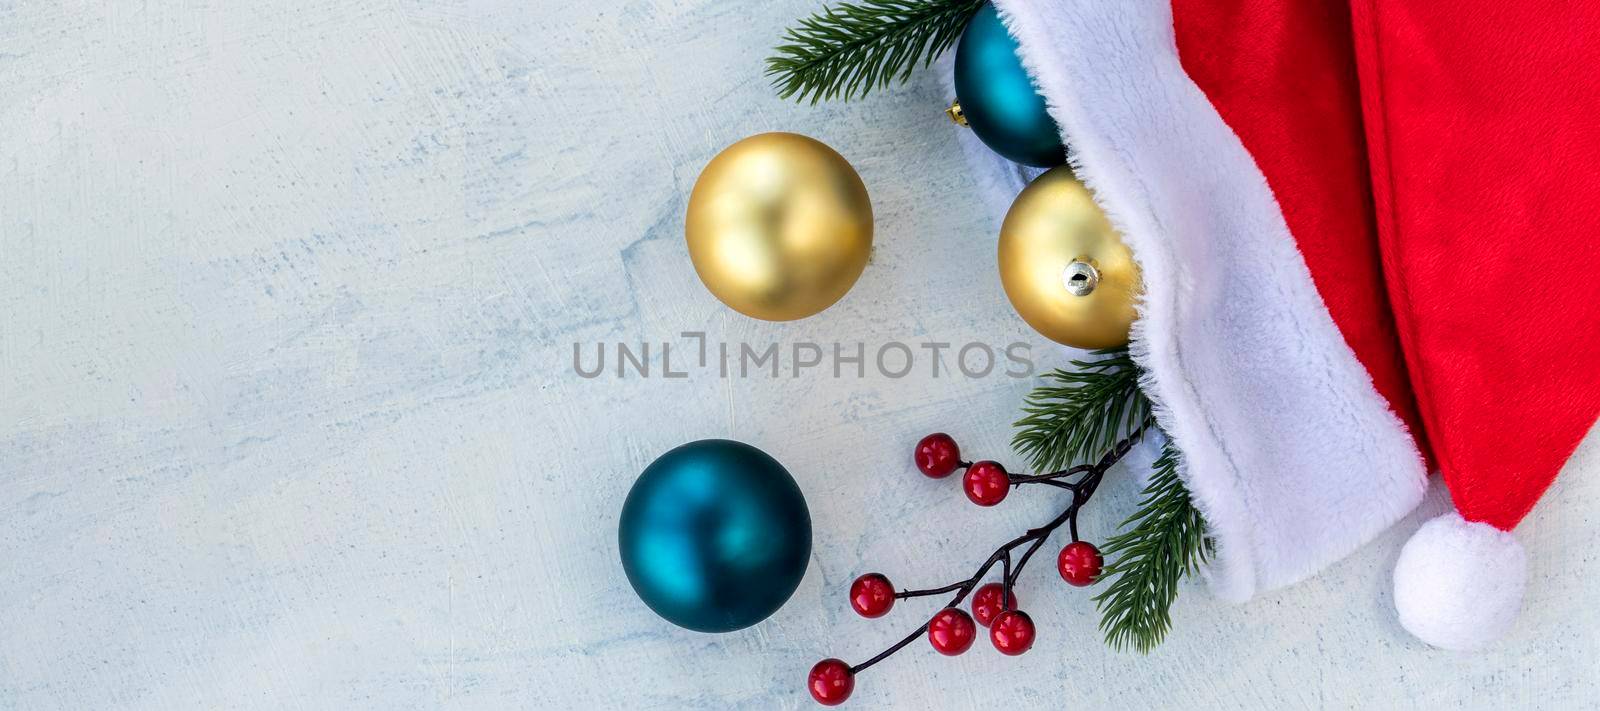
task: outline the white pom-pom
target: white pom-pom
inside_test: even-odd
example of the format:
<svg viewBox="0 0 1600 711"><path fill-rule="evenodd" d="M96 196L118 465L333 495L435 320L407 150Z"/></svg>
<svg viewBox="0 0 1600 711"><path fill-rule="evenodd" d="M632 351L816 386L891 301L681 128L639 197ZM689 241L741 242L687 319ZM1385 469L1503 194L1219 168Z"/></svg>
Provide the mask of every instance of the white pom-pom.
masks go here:
<svg viewBox="0 0 1600 711"><path fill-rule="evenodd" d="M1395 604L1401 624L1416 637L1435 647L1456 650L1478 649L1499 638L1510 628L1520 609L1526 581L1526 556L1522 547L1511 534L1484 523L1469 522L1453 511L1424 523L1406 544L1397 561L1394 579Z"/></svg>

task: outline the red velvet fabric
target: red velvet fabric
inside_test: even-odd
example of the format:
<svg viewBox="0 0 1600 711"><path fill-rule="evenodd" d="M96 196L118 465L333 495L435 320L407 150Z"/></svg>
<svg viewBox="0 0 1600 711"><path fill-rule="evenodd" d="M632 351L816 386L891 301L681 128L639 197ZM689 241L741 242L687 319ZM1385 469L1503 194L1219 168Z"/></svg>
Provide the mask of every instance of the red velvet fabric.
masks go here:
<svg viewBox="0 0 1600 711"><path fill-rule="evenodd" d="M1319 291L1344 338L1370 374L1376 387L1415 436L1422 431L1384 282L1375 222L1349 13L1345 0L1173 0L1175 32L1184 68L1252 154L1271 186ZM1421 451L1428 452L1425 438L1417 437Z"/></svg>
<svg viewBox="0 0 1600 711"><path fill-rule="evenodd" d="M1384 268L1424 422L1453 499L1464 518L1510 530L1530 511L1600 413L1600 74L1600 4L1565 0L1485 1L1354 0L1352 10Z"/></svg>
<svg viewBox="0 0 1600 711"><path fill-rule="evenodd" d="M1510 530L1532 508L1600 413L1600 4L1553 0L1515 3L1457 0L1173 0L1177 44L1186 69L1241 139L1267 178L1334 320L1376 384L1434 458L1463 517Z"/></svg>

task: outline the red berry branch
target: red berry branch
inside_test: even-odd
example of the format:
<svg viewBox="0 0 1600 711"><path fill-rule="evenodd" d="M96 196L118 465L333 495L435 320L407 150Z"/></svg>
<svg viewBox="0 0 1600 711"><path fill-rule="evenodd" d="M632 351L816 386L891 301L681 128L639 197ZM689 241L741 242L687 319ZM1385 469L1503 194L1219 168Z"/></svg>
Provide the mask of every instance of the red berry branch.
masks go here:
<svg viewBox="0 0 1600 711"><path fill-rule="evenodd" d="M913 455L919 471L931 478L941 479L964 468L963 488L970 501L985 508L1002 502L1011 489L1026 484L1041 484L1071 491L1071 501L1061 513L1043 525L1027 531L997 548L969 578L936 588L895 591L887 576L872 572L855 579L850 588L850 604L857 613L871 619L888 614L896 600L953 593L952 599L914 632L868 660L852 666L836 658L825 659L811 668L807 685L815 701L830 706L842 703L852 694L856 675L890 656L926 634L933 649L948 656L960 655L974 645L978 624L988 628L991 644L1004 655L1019 655L1027 651L1035 641L1036 629L1030 617L1019 609L1013 587L1027 563L1058 528L1067 525L1072 540L1058 553L1057 570L1066 582L1077 587L1092 584L1103 570L1103 559L1096 546L1078 539L1077 513L1094 494L1107 470L1130 451L1146 431L1143 425L1118 442L1097 462L1037 475L1011 474L995 461L966 462L960 459L959 449L952 438L940 432L921 439ZM1001 567L1000 581L978 586L998 563ZM959 606L971 594L971 615Z"/></svg>

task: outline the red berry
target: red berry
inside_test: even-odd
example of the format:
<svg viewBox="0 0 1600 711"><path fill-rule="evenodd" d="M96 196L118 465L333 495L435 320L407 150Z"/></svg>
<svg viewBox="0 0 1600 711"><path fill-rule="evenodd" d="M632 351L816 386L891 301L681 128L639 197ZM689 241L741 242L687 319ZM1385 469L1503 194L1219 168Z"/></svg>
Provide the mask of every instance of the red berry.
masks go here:
<svg viewBox="0 0 1600 711"><path fill-rule="evenodd" d="M1018 606L1016 595L1013 591L1009 597L1009 605L1002 605L1003 586L999 583L989 583L978 588L974 595L972 605L972 613L977 623L988 628L992 622L1005 608L1014 609Z"/></svg>
<svg viewBox="0 0 1600 711"><path fill-rule="evenodd" d="M990 630L991 641L995 648L1002 653L1011 656L1020 655L1030 649L1035 640L1035 626L1027 614L1017 610L1007 610L996 617Z"/></svg>
<svg viewBox="0 0 1600 711"><path fill-rule="evenodd" d="M1101 574L1104 562L1103 557L1096 547L1084 541L1075 541L1064 547L1058 557L1058 569L1063 579L1069 584L1080 587L1092 584Z"/></svg>
<svg viewBox="0 0 1600 711"><path fill-rule="evenodd" d="M878 618L889 612L895 601L895 594L892 584L884 575L877 573L870 573L858 577L852 584L850 590L850 600L852 608L860 615L867 618Z"/></svg>
<svg viewBox="0 0 1600 711"><path fill-rule="evenodd" d="M934 433L922 438L917 445L914 454L914 459L917 467L922 473L931 478L943 478L954 472L960 466L959 449L955 441L946 433Z"/></svg>
<svg viewBox="0 0 1600 711"><path fill-rule="evenodd" d="M812 667L808 675L808 688L815 701L826 706L836 706L847 700L853 691L854 683L854 675L847 664L837 658L830 658L821 661Z"/></svg>
<svg viewBox="0 0 1600 711"><path fill-rule="evenodd" d="M964 611L954 608L945 608L936 613L929 624L928 633L930 643L940 653L949 656L956 656L968 650L973 644L976 634L976 625L970 616Z"/></svg>
<svg viewBox="0 0 1600 711"><path fill-rule="evenodd" d="M965 474L963 484L965 492L971 501L980 506L994 506L1005 499L1010 489L1009 476L1000 464L992 461L980 461L972 465Z"/></svg>

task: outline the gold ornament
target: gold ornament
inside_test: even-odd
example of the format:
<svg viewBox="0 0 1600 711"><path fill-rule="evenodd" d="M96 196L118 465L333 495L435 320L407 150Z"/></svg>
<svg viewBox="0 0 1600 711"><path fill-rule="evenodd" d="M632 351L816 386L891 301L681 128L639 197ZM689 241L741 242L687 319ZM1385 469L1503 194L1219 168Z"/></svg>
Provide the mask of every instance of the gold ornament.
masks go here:
<svg viewBox="0 0 1600 711"><path fill-rule="evenodd" d="M1140 271L1131 253L1083 183L1064 165L1041 174L1019 194L1004 220L999 241L998 258L1002 286L1016 311L1032 328L1053 341L1083 350L1126 346L1136 314L1135 302L1142 289Z"/></svg>
<svg viewBox="0 0 1600 711"><path fill-rule="evenodd" d="M755 135L733 144L714 157L699 176L688 203L685 229L690 257L700 278L715 297L736 311L761 320L784 321L807 317L826 309L848 292L866 267L872 243L873 219L869 196L858 174L840 154L818 140L791 133L774 132Z"/></svg>

